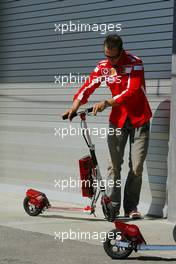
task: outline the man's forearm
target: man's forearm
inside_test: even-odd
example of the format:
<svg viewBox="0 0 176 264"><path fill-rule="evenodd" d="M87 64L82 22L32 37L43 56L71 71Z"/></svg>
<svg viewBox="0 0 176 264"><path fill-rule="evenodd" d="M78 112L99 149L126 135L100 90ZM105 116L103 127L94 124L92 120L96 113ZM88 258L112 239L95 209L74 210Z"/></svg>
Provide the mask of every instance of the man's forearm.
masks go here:
<svg viewBox="0 0 176 264"><path fill-rule="evenodd" d="M73 108L76 112L77 111L81 104L81 101L79 99L75 99L72 105L72 110Z"/></svg>
<svg viewBox="0 0 176 264"><path fill-rule="evenodd" d="M111 98L104 101L106 101L106 107L110 106L113 107L118 105L114 99L115 98Z"/></svg>

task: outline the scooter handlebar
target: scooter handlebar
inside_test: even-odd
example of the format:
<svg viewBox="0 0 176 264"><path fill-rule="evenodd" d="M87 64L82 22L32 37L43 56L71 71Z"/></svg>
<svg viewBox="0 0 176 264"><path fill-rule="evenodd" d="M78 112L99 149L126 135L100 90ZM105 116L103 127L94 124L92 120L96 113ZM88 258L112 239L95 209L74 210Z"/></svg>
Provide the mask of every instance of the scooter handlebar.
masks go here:
<svg viewBox="0 0 176 264"><path fill-rule="evenodd" d="M72 114L72 118L73 118L79 114L80 113L84 112L87 113L85 112L89 113L93 111L93 107L91 107L84 110L85 111L76 112ZM62 117L63 121L64 120L68 119L68 114L64 115Z"/></svg>

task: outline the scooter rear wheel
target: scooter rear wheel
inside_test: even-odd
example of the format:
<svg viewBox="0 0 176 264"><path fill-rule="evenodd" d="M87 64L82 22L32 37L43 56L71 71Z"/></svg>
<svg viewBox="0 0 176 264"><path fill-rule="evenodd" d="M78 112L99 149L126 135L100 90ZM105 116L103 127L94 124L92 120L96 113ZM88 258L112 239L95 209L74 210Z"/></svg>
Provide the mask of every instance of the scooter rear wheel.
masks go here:
<svg viewBox="0 0 176 264"><path fill-rule="evenodd" d="M132 253L133 249L123 248L125 247L119 247L116 245L116 241L120 241L127 242L129 241L127 239L123 237L123 240L121 237L121 233L118 229L114 229L110 231L109 231L106 236L106 240L103 244L104 249L108 256L112 258L113 259L124 259L126 258Z"/></svg>
<svg viewBox="0 0 176 264"><path fill-rule="evenodd" d="M24 199L23 204L24 209L27 214L31 216L38 216L42 211L42 209L41 208L37 208L35 205L31 204L30 205L29 199L30 198L26 196Z"/></svg>

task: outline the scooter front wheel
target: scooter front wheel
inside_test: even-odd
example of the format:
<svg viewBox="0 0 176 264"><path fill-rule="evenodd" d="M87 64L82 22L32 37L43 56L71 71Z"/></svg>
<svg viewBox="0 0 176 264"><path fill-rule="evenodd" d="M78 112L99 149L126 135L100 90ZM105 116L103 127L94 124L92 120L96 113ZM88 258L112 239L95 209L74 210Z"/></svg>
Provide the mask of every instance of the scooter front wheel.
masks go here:
<svg viewBox="0 0 176 264"><path fill-rule="evenodd" d="M23 204L24 209L27 214L31 216L38 216L42 211L42 209L40 208L38 208L34 205L30 203L29 199L30 198L26 196L24 199Z"/></svg>
<svg viewBox="0 0 176 264"><path fill-rule="evenodd" d="M112 258L113 259L124 259L126 258L132 253L133 249L121 247L118 247L116 244L117 240L118 242L121 241L125 242L129 241L124 237L122 239L121 232L117 229L113 229L107 233L105 242L103 244L104 249L108 256Z"/></svg>

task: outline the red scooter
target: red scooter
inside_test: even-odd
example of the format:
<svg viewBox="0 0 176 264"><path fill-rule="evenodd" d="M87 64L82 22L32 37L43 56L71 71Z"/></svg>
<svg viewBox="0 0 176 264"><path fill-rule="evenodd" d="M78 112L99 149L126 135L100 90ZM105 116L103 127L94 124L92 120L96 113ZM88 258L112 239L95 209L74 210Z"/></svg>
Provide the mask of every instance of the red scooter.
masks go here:
<svg viewBox="0 0 176 264"><path fill-rule="evenodd" d="M90 154L83 157L79 160L80 178L81 182L82 194L83 197L87 197L91 199L90 205L84 208L85 209L79 208L71 208L75 211L81 211L88 212L95 215L95 210L97 201L101 193L101 203L103 212L106 219L110 222L110 198L107 196L104 182L101 175L97 159L95 153L95 147L92 143L90 136L89 130L87 129L86 116L93 111L93 106L83 111L78 112L73 115L73 117L79 115L81 121L81 125L83 137L89 149ZM23 203L24 208L27 214L31 216L36 216L42 213L47 210L61 210L64 208L58 207L52 207L48 199L45 194L37 190L30 189L26 191L26 196ZM68 119L68 115L63 117L63 120Z"/></svg>

